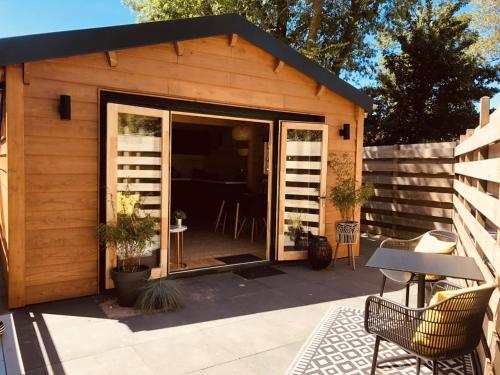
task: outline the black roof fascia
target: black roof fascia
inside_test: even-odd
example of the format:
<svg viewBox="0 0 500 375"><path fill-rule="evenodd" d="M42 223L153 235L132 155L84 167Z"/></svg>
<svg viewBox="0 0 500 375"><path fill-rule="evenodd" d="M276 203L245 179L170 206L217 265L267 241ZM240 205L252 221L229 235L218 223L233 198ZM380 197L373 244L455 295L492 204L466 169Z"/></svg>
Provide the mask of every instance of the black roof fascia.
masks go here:
<svg viewBox="0 0 500 375"><path fill-rule="evenodd" d="M225 15L198 17L194 18L97 28L13 37L0 39L0 66L47 59L56 58L137 47L235 33L294 68L335 92L359 105L367 111L372 111L372 99L366 94L334 75L314 61L309 59L290 47L259 28L237 14L223 14Z"/></svg>

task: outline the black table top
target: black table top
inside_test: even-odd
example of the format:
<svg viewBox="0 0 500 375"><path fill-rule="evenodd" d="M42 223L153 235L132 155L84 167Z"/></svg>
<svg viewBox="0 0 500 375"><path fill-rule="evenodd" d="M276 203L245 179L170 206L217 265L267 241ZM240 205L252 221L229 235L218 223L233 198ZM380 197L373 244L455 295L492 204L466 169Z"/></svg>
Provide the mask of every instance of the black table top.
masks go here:
<svg viewBox="0 0 500 375"><path fill-rule="evenodd" d="M485 281L481 272L474 259L469 257L458 256L442 254L426 253L386 248L377 248L365 266L375 268L409 272L417 274L428 274L463 279L479 281Z"/></svg>

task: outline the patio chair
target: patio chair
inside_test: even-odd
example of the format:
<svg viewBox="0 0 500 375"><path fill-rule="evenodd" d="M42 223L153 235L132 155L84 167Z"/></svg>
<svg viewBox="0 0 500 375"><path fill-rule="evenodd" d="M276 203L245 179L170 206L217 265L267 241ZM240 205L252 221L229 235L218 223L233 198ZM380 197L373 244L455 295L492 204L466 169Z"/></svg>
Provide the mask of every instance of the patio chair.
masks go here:
<svg viewBox="0 0 500 375"><path fill-rule="evenodd" d="M389 238L383 241L380 246L382 248L389 248L420 252L425 252L445 254L451 254L455 251L458 238L456 234L448 231L440 230L432 230L420 236L409 240L401 240ZM384 291L387 278L399 284L406 284L406 290L405 305L409 306L409 287L414 278L413 274L406 272L387 270L380 269L381 273L383 274L382 283L379 296L383 296ZM426 282L437 282L443 278L435 275L426 275Z"/></svg>
<svg viewBox="0 0 500 375"><path fill-rule="evenodd" d="M438 362L457 358L472 353L480 342L483 321L490 297L496 286L492 284L485 284L481 286L462 289L458 286L445 281L440 281L433 286L433 296L429 306L425 308L409 308L378 296L371 296L367 298L365 312L365 330L370 333L376 335L371 374L375 374L380 341L384 340L394 343L417 358L416 373L418 375L420 371L421 360L431 361L433 366L433 374L438 374ZM391 361L388 359L383 362Z"/></svg>

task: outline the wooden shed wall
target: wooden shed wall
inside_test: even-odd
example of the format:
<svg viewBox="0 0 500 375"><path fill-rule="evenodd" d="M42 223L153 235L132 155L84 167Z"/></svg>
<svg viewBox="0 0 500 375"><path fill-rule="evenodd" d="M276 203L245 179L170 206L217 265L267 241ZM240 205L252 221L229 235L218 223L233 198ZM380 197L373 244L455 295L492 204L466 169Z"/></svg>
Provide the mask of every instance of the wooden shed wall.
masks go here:
<svg viewBox="0 0 500 375"><path fill-rule="evenodd" d="M25 146L26 180L26 276L25 280L26 304L97 293L98 283L98 246L96 238L98 186L98 89L105 89L240 106L323 115L329 125L329 152L353 152L357 165L357 177L361 180L363 110L348 100L328 90L322 90L319 96L317 83L286 64L275 73L276 59L241 38L231 47L227 35L182 42L182 55L178 55L172 44L167 44L116 51L117 66L111 67L104 53L100 53L35 62L25 64ZM72 121L59 121L58 106L60 94L72 95ZM326 231L333 245L334 224L338 217L336 210L327 202L326 217ZM351 139L346 141L338 137L338 130L343 123L351 123ZM326 184L331 184L334 178L329 173Z"/></svg>

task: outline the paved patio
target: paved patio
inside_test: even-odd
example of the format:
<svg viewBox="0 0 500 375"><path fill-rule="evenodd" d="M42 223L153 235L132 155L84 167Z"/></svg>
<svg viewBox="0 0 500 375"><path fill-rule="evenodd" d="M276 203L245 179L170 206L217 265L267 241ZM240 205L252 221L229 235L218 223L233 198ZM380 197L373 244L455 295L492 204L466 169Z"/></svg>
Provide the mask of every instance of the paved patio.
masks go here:
<svg viewBox="0 0 500 375"><path fill-rule="evenodd" d="M252 280L246 280L232 273L223 273L178 280L186 296L186 307L176 313L141 315L116 320L107 318L99 306L100 297L91 297L37 305L17 310L14 315L25 369L28 374L238 374L283 374L322 317L332 305L347 306L362 309L367 295L378 293L381 277L378 271L362 267L380 240L364 238L362 242L362 255L358 260L359 269L352 271L345 260L340 260L335 268L319 271L310 270L304 261L277 265L285 274ZM390 297L403 303L405 291L394 289L395 285L388 285L387 292Z"/></svg>

